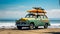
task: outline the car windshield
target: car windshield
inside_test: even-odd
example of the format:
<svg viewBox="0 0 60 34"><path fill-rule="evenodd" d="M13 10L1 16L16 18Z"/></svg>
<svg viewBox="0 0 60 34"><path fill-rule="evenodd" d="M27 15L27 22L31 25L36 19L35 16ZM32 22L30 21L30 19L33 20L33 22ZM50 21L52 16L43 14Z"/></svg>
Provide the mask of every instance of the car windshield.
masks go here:
<svg viewBox="0 0 60 34"><path fill-rule="evenodd" d="M28 14L24 17L27 18L36 18L36 15L34 14Z"/></svg>

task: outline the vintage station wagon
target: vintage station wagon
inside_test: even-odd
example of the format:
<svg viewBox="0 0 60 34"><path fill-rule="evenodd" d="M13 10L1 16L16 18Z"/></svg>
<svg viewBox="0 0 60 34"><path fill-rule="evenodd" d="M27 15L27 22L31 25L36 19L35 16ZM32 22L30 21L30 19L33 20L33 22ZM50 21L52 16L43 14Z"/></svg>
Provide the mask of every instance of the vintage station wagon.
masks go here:
<svg viewBox="0 0 60 34"><path fill-rule="evenodd" d="M44 14L46 13L43 9L39 8L34 8L34 10L30 10L28 11L29 13L24 17L26 18L22 18L16 21L16 24L18 29L22 29L22 27L29 27L29 29L39 28L37 27L40 26L44 26L44 28L46 28L51 25L50 24L48 17Z"/></svg>

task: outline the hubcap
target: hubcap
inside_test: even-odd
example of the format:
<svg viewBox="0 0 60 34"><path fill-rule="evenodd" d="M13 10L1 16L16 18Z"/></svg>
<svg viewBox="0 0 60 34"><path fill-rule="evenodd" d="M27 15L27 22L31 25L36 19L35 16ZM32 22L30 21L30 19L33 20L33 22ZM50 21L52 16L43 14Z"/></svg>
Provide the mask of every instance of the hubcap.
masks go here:
<svg viewBox="0 0 60 34"><path fill-rule="evenodd" d="M34 28L33 24L30 24L30 29L33 29Z"/></svg>

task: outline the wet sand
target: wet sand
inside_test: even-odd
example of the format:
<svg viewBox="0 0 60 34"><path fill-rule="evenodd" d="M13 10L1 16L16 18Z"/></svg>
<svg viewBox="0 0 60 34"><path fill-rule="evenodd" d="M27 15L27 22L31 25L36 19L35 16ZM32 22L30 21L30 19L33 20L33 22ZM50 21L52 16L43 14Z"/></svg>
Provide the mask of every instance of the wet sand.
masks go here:
<svg viewBox="0 0 60 34"><path fill-rule="evenodd" d="M42 28L38 29L31 30L27 29L22 30L14 29L6 29L8 30L4 29L0 29L0 34L60 34L60 28L49 28L45 29Z"/></svg>

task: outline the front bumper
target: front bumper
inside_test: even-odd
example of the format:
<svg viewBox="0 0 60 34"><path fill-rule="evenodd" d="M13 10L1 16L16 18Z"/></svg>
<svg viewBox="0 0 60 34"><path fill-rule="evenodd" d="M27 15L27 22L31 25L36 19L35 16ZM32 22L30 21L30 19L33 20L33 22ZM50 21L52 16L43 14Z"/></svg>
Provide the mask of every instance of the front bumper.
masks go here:
<svg viewBox="0 0 60 34"><path fill-rule="evenodd" d="M25 22L20 22L15 24L18 26L29 26L29 24Z"/></svg>
<svg viewBox="0 0 60 34"><path fill-rule="evenodd" d="M15 24L18 26L30 26L27 24Z"/></svg>

